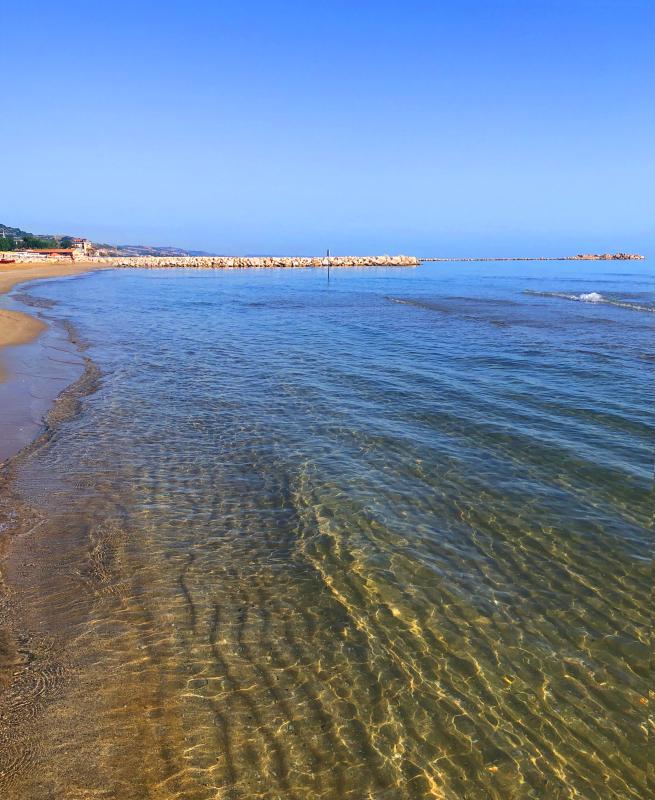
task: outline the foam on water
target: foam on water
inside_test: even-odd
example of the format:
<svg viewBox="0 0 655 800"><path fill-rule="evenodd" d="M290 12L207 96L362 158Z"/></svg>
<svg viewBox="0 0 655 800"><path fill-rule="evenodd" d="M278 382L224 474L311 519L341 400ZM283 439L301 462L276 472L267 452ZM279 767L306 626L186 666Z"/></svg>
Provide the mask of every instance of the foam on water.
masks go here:
<svg viewBox="0 0 655 800"><path fill-rule="evenodd" d="M579 302L610 305L619 308L635 311L650 313L655 313L655 303L651 305L647 305L635 303L617 298L608 298L597 292L590 292L578 294L579 295L553 291L528 290L524 290L524 294L546 297L564 299Z"/></svg>

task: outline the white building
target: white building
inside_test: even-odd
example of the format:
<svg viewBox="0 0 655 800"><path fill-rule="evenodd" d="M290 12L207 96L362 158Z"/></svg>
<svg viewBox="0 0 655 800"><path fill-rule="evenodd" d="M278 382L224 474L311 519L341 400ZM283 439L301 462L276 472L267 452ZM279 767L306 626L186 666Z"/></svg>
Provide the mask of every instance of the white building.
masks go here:
<svg viewBox="0 0 655 800"><path fill-rule="evenodd" d="M90 255L93 249L90 241L86 239L80 238L73 238L71 245L76 256L77 255Z"/></svg>

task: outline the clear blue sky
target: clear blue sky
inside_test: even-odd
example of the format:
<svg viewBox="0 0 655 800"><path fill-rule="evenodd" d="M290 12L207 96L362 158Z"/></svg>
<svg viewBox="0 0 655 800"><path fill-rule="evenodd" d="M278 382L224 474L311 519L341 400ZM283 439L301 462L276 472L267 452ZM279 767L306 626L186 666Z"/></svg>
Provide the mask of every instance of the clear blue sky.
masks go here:
<svg viewBox="0 0 655 800"><path fill-rule="evenodd" d="M655 8L654 0L301 0L219 2L134 0L22 1L3 5L0 68L2 76L0 222L40 232L66 232L117 243L171 244L226 253L321 253L407 252L423 255L532 254L621 248L655 252Z"/></svg>

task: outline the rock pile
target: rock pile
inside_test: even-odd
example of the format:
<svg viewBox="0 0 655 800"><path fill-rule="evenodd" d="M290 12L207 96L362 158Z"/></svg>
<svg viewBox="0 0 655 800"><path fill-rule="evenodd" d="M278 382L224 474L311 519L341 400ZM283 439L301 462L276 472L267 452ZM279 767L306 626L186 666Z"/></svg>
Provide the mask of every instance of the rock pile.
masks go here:
<svg viewBox="0 0 655 800"><path fill-rule="evenodd" d="M579 254L569 258L573 260L643 260L644 256L639 254L619 252L615 253L593 254Z"/></svg>
<svg viewBox="0 0 655 800"><path fill-rule="evenodd" d="M205 256L201 257L189 256L134 256L130 257L110 256L91 257L91 261L124 268L190 268L211 269L234 268L291 268L324 267L418 266L420 262L416 257L400 255L392 256L385 255L379 256L301 257L249 257Z"/></svg>

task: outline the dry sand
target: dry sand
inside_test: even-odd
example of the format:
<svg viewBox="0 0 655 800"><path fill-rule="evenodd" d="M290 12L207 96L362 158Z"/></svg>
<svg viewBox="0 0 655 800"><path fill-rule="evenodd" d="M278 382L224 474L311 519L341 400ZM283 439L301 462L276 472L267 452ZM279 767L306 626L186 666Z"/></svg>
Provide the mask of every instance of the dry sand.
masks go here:
<svg viewBox="0 0 655 800"><path fill-rule="evenodd" d="M18 284L33 280L70 275L76 275L98 267L92 263L88 262L63 263L27 263L0 264L0 294L6 293ZM46 326L42 321L25 313L0 309L0 348L7 346L27 343L35 339L45 330ZM0 362L0 381L4 380L6 376Z"/></svg>

